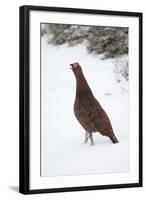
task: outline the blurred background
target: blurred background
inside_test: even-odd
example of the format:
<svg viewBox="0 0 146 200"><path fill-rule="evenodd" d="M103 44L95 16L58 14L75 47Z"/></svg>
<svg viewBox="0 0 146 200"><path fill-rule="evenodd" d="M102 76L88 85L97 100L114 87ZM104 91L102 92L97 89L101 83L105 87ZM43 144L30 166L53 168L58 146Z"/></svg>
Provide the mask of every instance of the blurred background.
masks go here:
<svg viewBox="0 0 146 200"><path fill-rule="evenodd" d="M69 46L74 46L78 44L84 44L88 53L91 54L95 55L95 56L100 54L102 57L102 59L115 58L113 61L114 61L115 68L114 71L116 75L116 79L119 83L123 77L127 82L129 74L128 69L128 57L127 59L128 51L128 28L126 27L114 27L92 26L75 25L63 24L41 24L41 36L46 36L47 42L57 46L57 45L61 45L66 44Z"/></svg>

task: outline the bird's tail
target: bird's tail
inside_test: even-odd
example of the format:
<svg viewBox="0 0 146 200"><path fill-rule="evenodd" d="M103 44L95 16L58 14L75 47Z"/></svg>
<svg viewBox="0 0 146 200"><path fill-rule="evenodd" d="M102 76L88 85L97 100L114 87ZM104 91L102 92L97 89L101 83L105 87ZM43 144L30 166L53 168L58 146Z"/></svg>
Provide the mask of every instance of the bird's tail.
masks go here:
<svg viewBox="0 0 146 200"><path fill-rule="evenodd" d="M119 142L118 141L118 140L114 134L110 136L109 136L111 140L114 144Z"/></svg>

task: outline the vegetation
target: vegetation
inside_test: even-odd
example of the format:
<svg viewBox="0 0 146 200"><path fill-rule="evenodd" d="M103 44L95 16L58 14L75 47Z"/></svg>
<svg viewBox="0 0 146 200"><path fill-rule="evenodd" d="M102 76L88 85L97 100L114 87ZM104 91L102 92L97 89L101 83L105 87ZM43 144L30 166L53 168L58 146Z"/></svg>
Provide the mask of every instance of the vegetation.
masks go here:
<svg viewBox="0 0 146 200"><path fill-rule="evenodd" d="M55 45L59 45L67 43L70 46L76 45L80 43L84 43L89 53L98 54L104 54L104 58L114 58L118 56L123 55L128 53L128 28L124 27L113 27L93 26L72 25L60 24L43 24L42 26L41 33L42 35L46 34L48 37L48 41L49 43L53 43Z"/></svg>

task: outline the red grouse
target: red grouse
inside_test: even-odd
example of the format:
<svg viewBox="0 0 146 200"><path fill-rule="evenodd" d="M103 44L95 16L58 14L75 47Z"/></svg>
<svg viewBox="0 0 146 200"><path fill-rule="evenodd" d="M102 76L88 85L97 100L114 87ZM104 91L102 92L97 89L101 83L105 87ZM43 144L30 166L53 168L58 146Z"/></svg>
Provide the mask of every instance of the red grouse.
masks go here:
<svg viewBox="0 0 146 200"><path fill-rule="evenodd" d="M86 131L85 138L85 143L87 143L88 139L89 137L92 145L94 145L93 137L92 133L97 132L99 132L101 135L109 137L113 143L118 143L118 141L115 135L114 134L110 120L106 113L94 96L84 76L81 66L77 62L69 65L73 66L72 67L72 70L74 73L76 80L76 95L74 105L74 112L77 119L82 126L85 130Z"/></svg>

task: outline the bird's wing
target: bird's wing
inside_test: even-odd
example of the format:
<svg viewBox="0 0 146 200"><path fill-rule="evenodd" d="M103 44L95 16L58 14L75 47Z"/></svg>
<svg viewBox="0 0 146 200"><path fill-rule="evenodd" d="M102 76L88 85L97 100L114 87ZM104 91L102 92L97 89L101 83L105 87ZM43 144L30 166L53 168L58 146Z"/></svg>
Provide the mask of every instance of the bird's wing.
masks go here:
<svg viewBox="0 0 146 200"><path fill-rule="evenodd" d="M100 106L97 110L97 105L93 106L94 105L87 107L81 106L80 112L82 113L82 121L84 121L84 123L85 123L95 131L92 132L96 132L96 131L101 133L102 135L106 135L107 130L106 130L108 125L108 128L111 133L112 131L112 127L110 126L109 128L109 119L107 115L104 110Z"/></svg>
<svg viewBox="0 0 146 200"><path fill-rule="evenodd" d="M79 116L83 119L80 119L95 131L93 132L99 131L101 129L101 125L100 120L98 120L100 117L98 112L97 109L92 108L94 107L87 107L81 106L80 111L81 115Z"/></svg>

